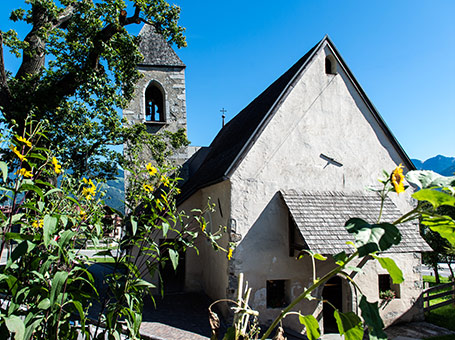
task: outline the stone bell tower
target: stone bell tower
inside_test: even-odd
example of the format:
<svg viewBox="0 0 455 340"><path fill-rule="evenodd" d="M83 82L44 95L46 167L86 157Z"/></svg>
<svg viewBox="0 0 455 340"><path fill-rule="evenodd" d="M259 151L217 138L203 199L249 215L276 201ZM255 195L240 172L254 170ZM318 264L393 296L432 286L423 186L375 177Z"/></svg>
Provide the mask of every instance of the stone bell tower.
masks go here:
<svg viewBox="0 0 455 340"><path fill-rule="evenodd" d="M179 58L172 48L155 29L152 25L145 24L139 34L141 40L139 48L145 59L138 65L138 69L143 75L136 85L134 97L127 108L123 110L123 117L127 119L128 124L145 124L149 133L157 133L165 131L175 132L181 129L186 129L185 73L185 65ZM180 165L187 159L186 150L180 150L173 158Z"/></svg>

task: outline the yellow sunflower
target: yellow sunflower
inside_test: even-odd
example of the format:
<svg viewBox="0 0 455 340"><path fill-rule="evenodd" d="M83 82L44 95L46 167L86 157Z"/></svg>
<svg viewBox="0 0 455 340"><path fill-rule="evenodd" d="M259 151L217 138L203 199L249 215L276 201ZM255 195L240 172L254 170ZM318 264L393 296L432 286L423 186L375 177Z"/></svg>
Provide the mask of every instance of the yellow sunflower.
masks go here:
<svg viewBox="0 0 455 340"><path fill-rule="evenodd" d="M19 151L16 146L12 145L10 145L10 148L22 162L25 161L27 161L27 157L26 159L25 155L22 155Z"/></svg>
<svg viewBox="0 0 455 340"><path fill-rule="evenodd" d="M154 187L148 184L143 183L145 184L143 184L143 189L148 192L153 192L154 188Z"/></svg>
<svg viewBox="0 0 455 340"><path fill-rule="evenodd" d="M42 219L38 219L40 220L36 220L32 222L32 226L35 228L43 228L43 224L44 220Z"/></svg>
<svg viewBox="0 0 455 340"><path fill-rule="evenodd" d="M25 169L26 168L22 168L18 170L17 170L15 174L17 175L21 175L21 176L30 178L34 176L33 175L32 172Z"/></svg>
<svg viewBox="0 0 455 340"><path fill-rule="evenodd" d="M396 193L398 194L405 191L404 184L403 165L402 166L401 162L399 166L395 168L391 175L391 181Z"/></svg>
<svg viewBox="0 0 455 340"><path fill-rule="evenodd" d="M157 174L158 170L154 167L153 167L151 163L148 163L146 166L147 171L149 172L150 176L153 176Z"/></svg>
<svg viewBox="0 0 455 340"><path fill-rule="evenodd" d="M227 256L228 260L231 260L233 253L233 248L229 248Z"/></svg>
<svg viewBox="0 0 455 340"><path fill-rule="evenodd" d="M59 164L57 159L55 158L57 157L53 157L52 159L52 163L54 167L54 170L57 175L61 173L62 170L61 169L62 166Z"/></svg>
<svg viewBox="0 0 455 340"><path fill-rule="evenodd" d="M20 136L17 136L16 139L20 142L24 143L25 144L29 147L33 146L32 145L32 143L28 140Z"/></svg>

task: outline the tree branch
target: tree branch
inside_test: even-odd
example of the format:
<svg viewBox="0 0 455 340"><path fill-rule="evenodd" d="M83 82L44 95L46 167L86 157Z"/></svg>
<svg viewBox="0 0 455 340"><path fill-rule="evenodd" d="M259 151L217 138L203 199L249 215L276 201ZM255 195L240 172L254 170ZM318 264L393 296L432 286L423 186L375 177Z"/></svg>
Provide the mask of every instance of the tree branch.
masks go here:
<svg viewBox="0 0 455 340"><path fill-rule="evenodd" d="M73 16L75 12L77 9L78 3L72 3L67 6L57 18L53 21L53 25L52 29L57 28L66 28L67 25L69 21Z"/></svg>
<svg viewBox="0 0 455 340"><path fill-rule="evenodd" d="M39 30L47 23L46 10L41 6L35 3L32 8L32 18L33 26L31 30L27 35L24 40L30 46L23 50L23 58L22 63L16 75L16 79L19 79L28 75L32 75L37 74L44 65L45 61L45 43L39 34Z"/></svg>
<svg viewBox="0 0 455 340"><path fill-rule="evenodd" d="M130 17L126 17L126 11L121 11L119 21L121 25L110 24L103 28L96 36L93 42L94 46L87 56L86 63L73 72L62 77L53 87L57 91L53 94L58 98L62 98L73 94L79 85L86 81L82 75L88 72L98 70L100 66L99 60L103 50L103 44L111 40L114 35L122 31L124 26L135 23L140 23L142 20L138 17L141 11L138 5L136 6L134 15Z"/></svg>
<svg viewBox="0 0 455 340"><path fill-rule="evenodd" d="M0 30L0 110L2 110L9 107L11 99L11 95L7 80L7 79L4 62L3 43L3 36Z"/></svg>
<svg viewBox="0 0 455 340"><path fill-rule="evenodd" d="M23 61L16 75L16 79L20 79L28 74L32 75L38 73L45 63L45 41L40 36L39 31L47 24L51 21L45 8L37 4L34 4L32 10L32 18L33 26L31 30L27 35L24 41L28 43L29 47L23 51ZM77 4L72 3L63 10L59 16L52 21L52 30L56 28L64 28L68 22L73 16L77 8Z"/></svg>
<svg viewBox="0 0 455 340"><path fill-rule="evenodd" d="M131 24L137 24L143 21L139 16L141 12L141 8L136 5L134 15L127 17L127 11L121 11L118 24L112 23L107 25L96 34L93 40L93 46L82 64L78 65L51 84L34 89L30 89L35 99L35 106L36 112L52 111L57 107L64 98L74 95L78 87L87 81L87 78L92 76L94 72L98 71L103 72L100 60L102 54L104 50L104 44L108 42L118 33L123 31L125 26ZM22 65L16 75L16 79L29 75L37 74L44 65L45 59L45 43L39 36L39 30L47 24L51 22L56 29L58 27L63 28L67 22L71 19L77 9L77 4L71 3L54 22L46 14L46 9L39 5L34 5L33 9L33 28L23 41L29 42L29 48L24 52Z"/></svg>
<svg viewBox="0 0 455 340"><path fill-rule="evenodd" d="M125 22L121 25L124 26L135 23L135 24L139 24L142 21L140 17L139 16L141 11L140 7L136 4L135 5L135 12L133 16L126 18L125 18ZM125 13L125 17L126 17L126 11Z"/></svg>

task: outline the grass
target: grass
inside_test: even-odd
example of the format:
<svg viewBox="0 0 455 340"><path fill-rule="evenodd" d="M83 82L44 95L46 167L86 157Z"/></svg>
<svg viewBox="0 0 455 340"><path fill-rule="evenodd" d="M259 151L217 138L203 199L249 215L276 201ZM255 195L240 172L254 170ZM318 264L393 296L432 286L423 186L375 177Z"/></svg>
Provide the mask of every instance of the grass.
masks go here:
<svg viewBox="0 0 455 340"><path fill-rule="evenodd" d="M436 325L442 327L455 331L455 309L453 305L447 305L449 306L444 306L431 311L426 313L425 318L426 321ZM455 338L452 334L452 339Z"/></svg>
<svg viewBox="0 0 455 340"><path fill-rule="evenodd" d="M90 260L88 261L95 263L115 263L115 259L110 257L93 257L88 259Z"/></svg>
<svg viewBox="0 0 455 340"><path fill-rule="evenodd" d="M425 318L426 321L439 326L455 331L455 308L453 304L441 307L433 310L426 313ZM431 276L423 276L423 280L426 282L429 282L430 286L436 286L435 277ZM440 298L430 301L430 306L444 301L450 298L450 296ZM453 335L447 336L430 338L433 340L442 340L455 339ZM449 278L441 278L441 284L449 282ZM441 292L449 290L450 289L446 288L432 293L432 295Z"/></svg>
<svg viewBox="0 0 455 340"><path fill-rule="evenodd" d="M436 278L434 276L424 275L423 277L423 281L431 283L430 284L430 286L435 286L436 284ZM441 284L450 282L449 281L449 278L445 277L440 277Z"/></svg>
<svg viewBox="0 0 455 340"><path fill-rule="evenodd" d="M428 282L430 287L437 286L436 282L435 277L431 276L423 276L423 278L424 282ZM451 298L451 295L435 299L430 301L430 306L433 305L440 303ZM430 295L434 295L442 292L450 290L450 288L445 288L430 293ZM442 284L450 282L449 278L444 277L440 277L440 284Z"/></svg>

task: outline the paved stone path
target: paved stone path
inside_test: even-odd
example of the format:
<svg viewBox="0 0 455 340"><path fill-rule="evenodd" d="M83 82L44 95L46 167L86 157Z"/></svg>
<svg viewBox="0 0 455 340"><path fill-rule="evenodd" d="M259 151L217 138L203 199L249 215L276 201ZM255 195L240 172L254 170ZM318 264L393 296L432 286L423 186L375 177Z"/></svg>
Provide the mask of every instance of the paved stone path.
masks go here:
<svg viewBox="0 0 455 340"><path fill-rule="evenodd" d="M144 305L143 320L141 327L141 333L146 340L209 340L211 332L208 319L208 307L211 302L209 298L202 294L186 294L177 294L166 296L163 300L160 296L156 298L156 309L151 299L146 300ZM389 327L386 331L390 340L417 340L437 336L453 334L455 340L455 332L424 322L415 322ZM338 340L344 339L337 334L327 334L322 336L322 340ZM288 340L294 340L303 339L303 337L295 337L287 335ZM224 334L227 327L222 319L222 329L221 334Z"/></svg>
<svg viewBox="0 0 455 340"><path fill-rule="evenodd" d="M186 293L182 294L167 295L163 300L160 296L155 298L156 310L151 299L147 299L144 304L143 321L141 327L141 333L145 339L158 340L205 340L210 338L211 331L209 323L208 308L211 302L208 297L202 294L192 294ZM221 325L225 330L225 324Z"/></svg>
<svg viewBox="0 0 455 340"><path fill-rule="evenodd" d="M446 329L426 322L413 322L400 325L393 326L385 330L387 334L390 339L399 340L424 339L431 337L447 335L453 335L453 339L455 339L455 332Z"/></svg>
<svg viewBox="0 0 455 340"><path fill-rule="evenodd" d="M141 325L141 334L144 340L206 340L210 338L203 336L196 333L190 332L167 325L162 323L154 322L146 322Z"/></svg>

